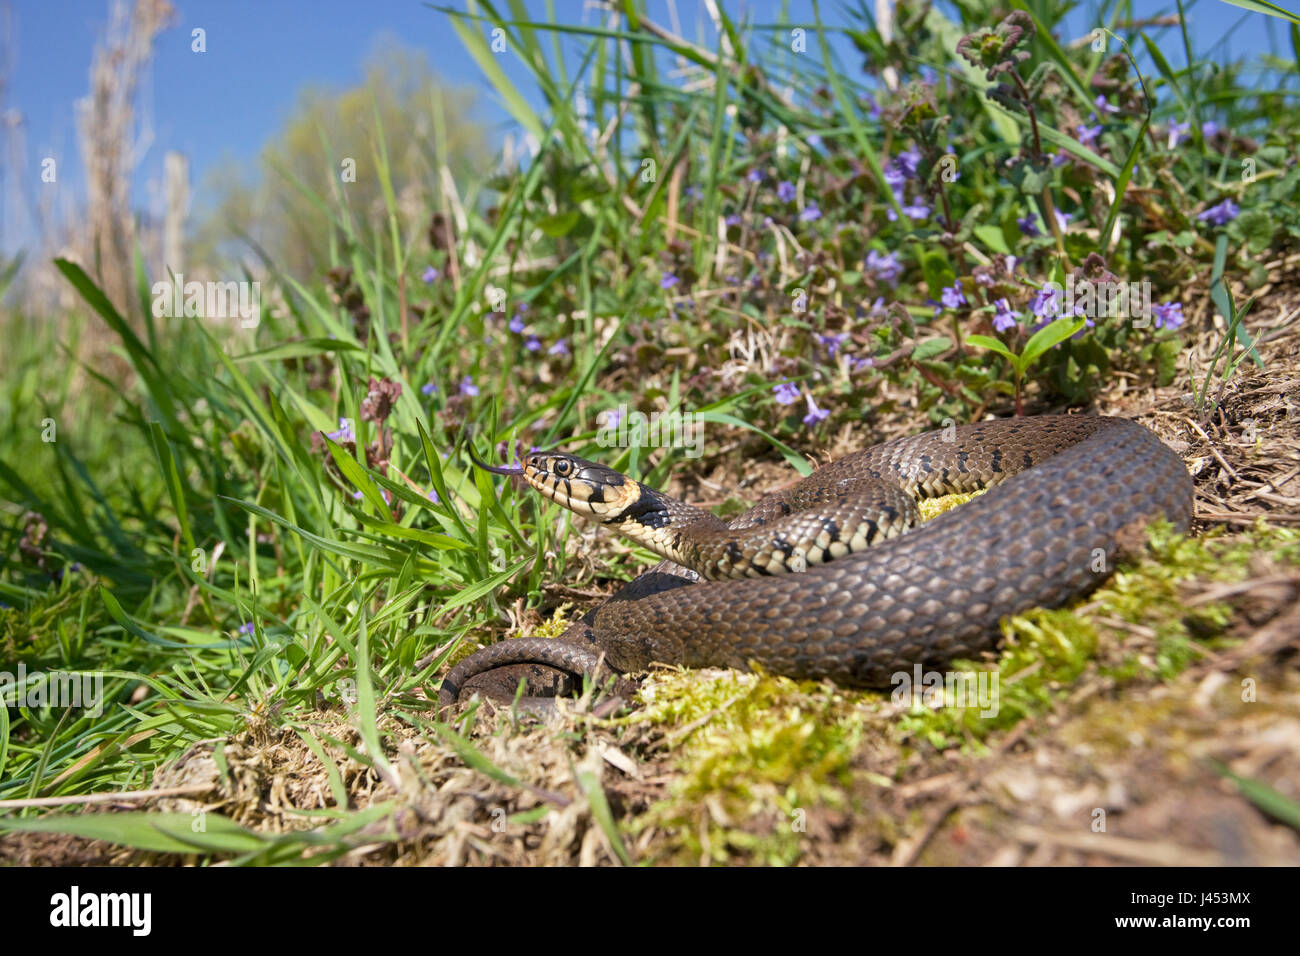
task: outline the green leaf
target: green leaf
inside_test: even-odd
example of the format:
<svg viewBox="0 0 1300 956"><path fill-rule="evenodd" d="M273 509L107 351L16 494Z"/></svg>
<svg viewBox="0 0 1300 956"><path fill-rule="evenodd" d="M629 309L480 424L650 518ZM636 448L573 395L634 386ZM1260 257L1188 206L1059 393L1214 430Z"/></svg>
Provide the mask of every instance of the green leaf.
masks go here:
<svg viewBox="0 0 1300 956"><path fill-rule="evenodd" d="M332 439L325 438L328 449L344 477L356 488L360 491L381 516L388 517L392 514L377 487L357 461Z"/></svg>
<svg viewBox="0 0 1300 956"><path fill-rule="evenodd" d="M993 351L1011 360L1013 364L1017 362L1019 357L1013 352L1000 340L980 334L971 334L964 340L967 344Z"/></svg>
<svg viewBox="0 0 1300 956"><path fill-rule="evenodd" d="M472 602L494 590L511 579L514 575L534 561L534 556L531 555L522 559L507 569L466 587L462 589L442 605L442 612L446 612Z"/></svg>
<svg viewBox="0 0 1300 956"><path fill-rule="evenodd" d="M309 338L298 341L283 343L266 349L245 353L231 358L236 362L280 360L331 353L363 351L362 347L355 343L337 339L321 338Z"/></svg>
<svg viewBox="0 0 1300 956"><path fill-rule="evenodd" d="M1022 194L1034 196L1040 195L1051 183L1053 175L1053 170L1050 160L1045 158L1036 162L1027 158L1016 163L1011 172L1011 180L1019 189Z"/></svg>
<svg viewBox="0 0 1300 956"><path fill-rule="evenodd" d="M956 279L956 274L946 255L940 252L931 251L924 254L921 259L922 272L928 287L931 298L940 299L943 289L952 285Z"/></svg>
<svg viewBox="0 0 1300 956"><path fill-rule="evenodd" d="M616 856L626 867L633 864L632 858L622 838L608 801L596 775L588 771L581 771L576 774L577 783L586 797L593 817L608 840Z"/></svg>
<svg viewBox="0 0 1300 956"><path fill-rule="evenodd" d="M1064 318L1057 319L1034 334L1025 345L1021 358L1025 368L1029 367L1045 352L1085 327L1086 318L1080 317L1076 319Z"/></svg>
<svg viewBox="0 0 1300 956"><path fill-rule="evenodd" d="M1266 0L1223 0L1221 1L1255 13L1272 16L1287 20L1294 24L1300 24L1300 16L1290 12L1281 7Z"/></svg>
<svg viewBox="0 0 1300 956"><path fill-rule="evenodd" d="M1221 763L1211 760L1210 765L1216 772L1237 784L1244 796L1266 813L1296 830L1300 831L1300 804L1264 783L1237 775Z"/></svg>
<svg viewBox="0 0 1300 956"><path fill-rule="evenodd" d="M1257 255L1267 250L1271 245L1277 230L1275 218L1260 209L1253 209L1240 214L1233 224L1240 232L1246 244L1248 251Z"/></svg>
<svg viewBox="0 0 1300 956"><path fill-rule="evenodd" d="M75 815L54 814L31 818L0 818L0 832L9 831L57 833L99 840L152 852L186 854L201 852L245 853L264 849L267 840L215 812L207 812L200 818L187 813L120 812L99 814ZM201 818L203 830L194 830Z"/></svg>
<svg viewBox="0 0 1300 956"><path fill-rule="evenodd" d="M565 212L546 217L537 222L538 228L547 236L553 238L560 238L572 231L582 218L581 212L575 208Z"/></svg>
<svg viewBox="0 0 1300 956"><path fill-rule="evenodd" d="M986 224L974 227L973 233L986 247L994 252L1004 254L1010 254L1010 249L1007 244L1002 228L996 225Z"/></svg>
<svg viewBox="0 0 1300 956"><path fill-rule="evenodd" d="M803 477L812 473L812 468L805 457L772 435L753 424L731 415L711 410L702 410L695 413L695 418L700 421L710 421L720 424L730 425L752 431L764 437L779 451L786 460Z"/></svg>
<svg viewBox="0 0 1300 956"><path fill-rule="evenodd" d="M189 518L184 491L171 447L159 422L150 422L150 434L154 449L181 531L187 550L192 553L195 548L195 543Z"/></svg>
<svg viewBox="0 0 1300 956"><path fill-rule="evenodd" d="M1154 356L1156 362L1158 381L1159 385L1164 386L1171 384L1176 376L1178 359L1184 347L1182 341L1176 338L1169 338L1156 342Z"/></svg>
<svg viewBox="0 0 1300 956"><path fill-rule="evenodd" d="M938 337L921 343L915 348L912 354L912 359L916 361L922 361L930 359L947 351L952 348L952 340L946 337Z"/></svg>
<svg viewBox="0 0 1300 956"><path fill-rule="evenodd" d="M537 113L507 77L501 66L497 55L493 52L477 18L479 14L478 4L469 0L465 14L450 10L452 26L460 38L462 47L472 56L515 120L539 141L543 141L544 129Z"/></svg>

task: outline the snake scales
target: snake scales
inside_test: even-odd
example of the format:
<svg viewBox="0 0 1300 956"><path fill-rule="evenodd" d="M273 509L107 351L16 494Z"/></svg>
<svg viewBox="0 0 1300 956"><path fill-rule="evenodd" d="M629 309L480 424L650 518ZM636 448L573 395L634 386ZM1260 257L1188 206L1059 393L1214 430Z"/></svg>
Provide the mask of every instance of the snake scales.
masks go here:
<svg viewBox="0 0 1300 956"><path fill-rule="evenodd" d="M670 558L700 560L707 575L742 574L742 579L698 582L700 576L669 559L642 575L556 638L507 640L475 652L448 672L439 695L443 713L469 689L508 695L521 679L562 694L583 674L596 675L601 660L618 672L644 670L653 663L744 668L753 661L772 673L798 678L828 678L845 686L888 686L892 672L979 653L995 645L1001 618L1034 607L1055 607L1097 585L1109 573L1118 551L1140 546L1142 527L1160 516L1186 531L1192 512L1192 483L1182 461L1145 427L1123 419L1088 416L1047 416L983 422L894 440L829 463L781 495L773 495L728 523L688 508L607 469L567 455L529 455L520 469L491 468L498 473L519 474L545 495L661 549ZM980 490L988 492L901 535L912 499ZM883 539L865 550L842 553L853 537Z"/></svg>

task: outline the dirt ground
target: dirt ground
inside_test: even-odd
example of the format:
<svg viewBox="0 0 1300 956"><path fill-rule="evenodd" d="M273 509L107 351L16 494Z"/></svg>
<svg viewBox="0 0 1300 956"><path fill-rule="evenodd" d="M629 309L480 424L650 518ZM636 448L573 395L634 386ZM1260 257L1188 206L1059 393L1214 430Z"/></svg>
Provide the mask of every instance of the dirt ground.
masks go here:
<svg viewBox="0 0 1300 956"><path fill-rule="evenodd" d="M965 745L934 746L919 732L900 731L901 711L885 697L720 671L653 679L648 695L670 695L674 679L703 680L722 703L665 717L652 700L618 722L577 715L559 726L511 727L505 718L479 718L470 736L475 749L516 781L507 782L466 766L465 754L443 738L427 739L393 717L388 724L395 777L384 781L338 747L328 746L354 809L391 799L396 812L357 837L339 864L603 864L623 862L947 865L1294 865L1300 862L1300 834L1253 788L1262 785L1295 808L1300 789L1300 565L1277 549L1256 547L1300 530L1300 286L1293 279L1263 291L1247 325L1259 339L1264 368L1246 362L1221 388L1211 386L1218 410L1203 420L1190 405L1185 374L1168 388L1150 389L1118 377L1089 411L1134 418L1151 428L1182 456L1196 482L1196 535L1252 547L1245 574L1227 582L1207 573L1178 583L1178 599L1188 608L1228 606L1227 639L1195 644L1189 661L1164 679L1118 681L1114 669L1122 659L1148 660L1156 672L1162 645L1156 630L1084 604L1073 613L1094 616L1101 643L1095 658L1040 711ZM224 748L230 775L223 780L207 744L157 774L153 786L184 791L183 795L95 808L219 812L262 832L286 832L310 825L297 811L333 806L331 787L317 757L288 729L255 722ZM828 750L802 749L788 786L771 773L753 781L723 771L723 746L698 742L743 709L761 705L791 715L779 728L749 725L748 733L802 732L806 743L828 726L849 727ZM188 863L61 835L0 836L0 857L21 864ZM1200 381L1223 331L1210 329L1207 295L1191 295L1187 327L1208 329L1186 349L1186 364ZM672 489L704 502L739 481L735 465L723 460ZM873 436L841 436L830 456L918 429L918 420L901 413ZM362 746L343 714L326 710L308 722L316 736ZM789 480L774 464L744 478L760 489ZM819 795L806 806L790 806L793 790ZM1273 271L1295 277L1298 255ZM1261 536L1261 521L1281 533Z"/></svg>

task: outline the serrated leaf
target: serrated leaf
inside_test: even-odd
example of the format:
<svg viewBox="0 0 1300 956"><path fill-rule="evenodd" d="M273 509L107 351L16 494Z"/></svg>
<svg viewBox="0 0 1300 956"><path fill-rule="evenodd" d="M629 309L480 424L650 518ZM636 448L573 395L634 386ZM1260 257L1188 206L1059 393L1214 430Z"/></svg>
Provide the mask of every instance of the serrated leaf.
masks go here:
<svg viewBox="0 0 1300 956"><path fill-rule="evenodd" d="M947 351L952 347L952 341L945 336L925 341L916 346L912 354L912 359L916 361L924 361L930 359Z"/></svg>

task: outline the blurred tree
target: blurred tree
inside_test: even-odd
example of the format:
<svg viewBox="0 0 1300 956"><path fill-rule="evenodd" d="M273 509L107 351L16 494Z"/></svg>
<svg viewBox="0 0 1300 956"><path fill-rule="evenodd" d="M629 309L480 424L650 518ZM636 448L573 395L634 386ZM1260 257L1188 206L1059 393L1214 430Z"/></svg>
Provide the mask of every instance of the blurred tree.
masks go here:
<svg viewBox="0 0 1300 956"><path fill-rule="evenodd" d="M446 88L432 73L426 55L394 40L385 41L370 59L362 85L341 92L310 88L303 93L297 114L263 151L259 167L251 178L233 164L224 164L207 176L198 196L210 198L200 208L187 263L195 273L218 268L221 260L232 257L248 261L246 235L284 272L302 281L318 278L329 266L331 221L321 202L335 209L345 208L359 234L369 237L377 227L386 233L387 212L378 168L381 129L390 167L402 233L409 238L424 232L431 209L439 208L443 166L455 178L484 169L488 153L483 131L467 119L473 104L473 92ZM355 165L355 181L343 174L349 161Z"/></svg>

